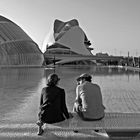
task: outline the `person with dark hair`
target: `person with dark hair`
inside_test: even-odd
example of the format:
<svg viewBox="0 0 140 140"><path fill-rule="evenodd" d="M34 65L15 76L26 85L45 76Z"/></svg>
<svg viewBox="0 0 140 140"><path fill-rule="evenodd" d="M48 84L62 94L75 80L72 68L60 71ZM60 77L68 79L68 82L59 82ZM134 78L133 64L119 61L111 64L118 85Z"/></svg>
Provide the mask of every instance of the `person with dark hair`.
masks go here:
<svg viewBox="0 0 140 140"><path fill-rule="evenodd" d="M76 90L76 97L73 109L74 112L78 113L78 115L82 118L80 119L90 121L98 120L102 119L104 116L104 112L105 108L103 104L101 91L99 86L96 84L94 84L90 81L92 81L92 77L89 74L85 73L81 75L77 78L77 82L78 84Z"/></svg>
<svg viewBox="0 0 140 140"><path fill-rule="evenodd" d="M65 98L65 93L64 89L61 88L57 86L60 79L57 74L50 74L47 79L47 86L42 89L40 101L40 111L38 115L39 117L39 121L37 122L38 128L38 135L40 135L44 132L43 131L42 127L44 123L48 123L50 124L60 122L65 120L66 119L70 119L68 118L72 117L70 113L69 115L66 105Z"/></svg>

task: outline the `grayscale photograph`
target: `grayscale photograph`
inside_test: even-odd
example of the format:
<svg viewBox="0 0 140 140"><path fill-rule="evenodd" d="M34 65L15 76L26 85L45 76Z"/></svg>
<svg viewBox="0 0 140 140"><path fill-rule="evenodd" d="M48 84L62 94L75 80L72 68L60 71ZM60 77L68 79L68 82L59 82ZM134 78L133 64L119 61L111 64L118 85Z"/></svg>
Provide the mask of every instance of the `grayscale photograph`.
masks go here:
<svg viewBox="0 0 140 140"><path fill-rule="evenodd" d="M0 140L92 140L140 140L140 0L0 0Z"/></svg>

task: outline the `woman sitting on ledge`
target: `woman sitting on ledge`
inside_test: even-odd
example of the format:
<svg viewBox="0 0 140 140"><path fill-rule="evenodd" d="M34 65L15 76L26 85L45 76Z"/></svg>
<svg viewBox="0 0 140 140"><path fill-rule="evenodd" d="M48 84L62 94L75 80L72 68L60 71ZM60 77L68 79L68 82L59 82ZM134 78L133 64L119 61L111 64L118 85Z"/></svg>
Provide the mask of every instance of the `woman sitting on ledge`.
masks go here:
<svg viewBox="0 0 140 140"><path fill-rule="evenodd" d="M37 122L38 128L38 135L40 135L44 132L43 131L42 127L44 123L48 123L50 124L60 122L66 120L64 119L69 119L71 115L68 112L65 101L65 93L64 89L61 88L57 86L60 79L56 74L52 74L48 76L47 82L47 86L42 89L40 103L39 121Z"/></svg>

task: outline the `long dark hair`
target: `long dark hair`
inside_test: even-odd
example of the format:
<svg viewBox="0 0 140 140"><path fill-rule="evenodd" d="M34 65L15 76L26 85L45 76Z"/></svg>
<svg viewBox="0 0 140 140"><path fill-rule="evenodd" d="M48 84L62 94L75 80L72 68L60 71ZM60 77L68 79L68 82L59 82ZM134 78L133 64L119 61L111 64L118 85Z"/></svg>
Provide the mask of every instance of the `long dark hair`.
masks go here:
<svg viewBox="0 0 140 140"><path fill-rule="evenodd" d="M59 76L56 74L50 74L47 79L47 85L50 86L56 86L57 85L59 80L61 79L57 77Z"/></svg>

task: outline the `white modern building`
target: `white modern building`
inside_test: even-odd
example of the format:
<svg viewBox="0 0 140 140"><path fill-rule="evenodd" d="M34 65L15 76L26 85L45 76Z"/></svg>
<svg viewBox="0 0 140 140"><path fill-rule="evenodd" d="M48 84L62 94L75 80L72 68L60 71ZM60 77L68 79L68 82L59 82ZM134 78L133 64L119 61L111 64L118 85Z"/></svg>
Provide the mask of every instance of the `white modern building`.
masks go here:
<svg viewBox="0 0 140 140"><path fill-rule="evenodd" d="M79 25L78 21L75 19L71 20L67 22L59 21L61 20L56 19L54 22L53 33L54 43L52 45L48 45L49 43L49 41L47 45L46 44L46 48L45 57L47 57L47 54L61 54L78 55L92 55L91 50L93 50L93 48L89 47L91 44L86 35ZM72 60L75 61L77 60Z"/></svg>

